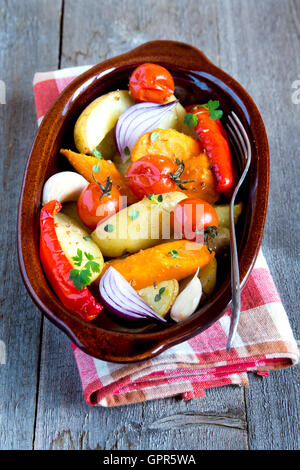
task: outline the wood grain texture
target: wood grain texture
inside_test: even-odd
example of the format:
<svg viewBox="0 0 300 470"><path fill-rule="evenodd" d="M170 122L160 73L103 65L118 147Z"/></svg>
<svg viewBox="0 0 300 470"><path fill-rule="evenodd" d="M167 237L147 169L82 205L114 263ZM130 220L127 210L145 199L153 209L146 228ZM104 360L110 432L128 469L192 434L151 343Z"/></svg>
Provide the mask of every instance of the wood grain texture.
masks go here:
<svg viewBox="0 0 300 470"><path fill-rule="evenodd" d="M19 273L16 249L16 225L18 198L25 165L36 129L36 118L32 93L32 82L34 70L57 66L58 52L60 1L56 0L50 2L36 0L29 2L0 0L0 79L6 83L6 104L0 104L0 175L0 187L1 207L0 216L1 236L0 240L1 254L1 273L0 302L1 306L0 329L0 338L6 345L6 365L0 365L0 394L1 398L0 413L0 448L31 449L34 435L34 428L39 360L41 316L26 292ZM47 17L42 13L47 4ZM49 43L53 45L53 49L49 47Z"/></svg>
<svg viewBox="0 0 300 470"><path fill-rule="evenodd" d="M7 105L0 105L0 144L1 202L0 223L2 228L0 243L4 257L2 264L0 339L5 341L7 349L7 365L0 365L0 449L159 449L296 449L299 445L296 425L299 421L296 382L297 368L277 372L264 379L251 375L249 388L227 387L208 391L205 398L185 402L178 398L154 401L114 409L90 408L85 403L69 340L46 320L42 321L39 313L30 300L16 271L15 225L6 223L16 218L17 204L23 169L36 128L32 87L33 73L67 66L92 64L126 51L146 41L156 39L171 39L185 41L203 50L209 58L238 80L254 98L265 122L270 142L271 168L270 202L263 246L265 254L295 333L299 338L297 297L298 281L296 241L298 231L290 227L290 213L296 213L298 200L299 140L299 120L300 106L291 103L292 82L299 78L300 0L215 0L210 2L187 0L120 0L115 8L110 0L26 0L0 1L0 77L7 85Z"/></svg>

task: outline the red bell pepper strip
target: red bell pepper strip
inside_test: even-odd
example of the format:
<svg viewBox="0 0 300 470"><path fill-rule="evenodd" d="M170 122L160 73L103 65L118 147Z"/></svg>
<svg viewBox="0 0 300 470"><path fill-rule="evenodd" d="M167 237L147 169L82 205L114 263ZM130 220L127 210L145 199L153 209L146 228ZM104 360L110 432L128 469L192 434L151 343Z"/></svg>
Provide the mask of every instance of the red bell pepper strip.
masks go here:
<svg viewBox="0 0 300 470"><path fill-rule="evenodd" d="M211 119L209 109L201 105L197 106L193 105L186 108L186 112L196 116L195 123L195 129L203 144L212 165L217 181L217 191L218 191L228 197L232 195L234 183L234 173L231 160L231 154L226 133L219 119Z"/></svg>
<svg viewBox="0 0 300 470"><path fill-rule="evenodd" d="M71 269L73 268L62 249L56 234L54 216L62 207L60 202L53 200L48 203L41 209L40 220L40 255L43 268L50 283L60 300L66 308L86 321L90 321L96 318L103 309L102 305L98 304L86 286L78 290L69 278Z"/></svg>

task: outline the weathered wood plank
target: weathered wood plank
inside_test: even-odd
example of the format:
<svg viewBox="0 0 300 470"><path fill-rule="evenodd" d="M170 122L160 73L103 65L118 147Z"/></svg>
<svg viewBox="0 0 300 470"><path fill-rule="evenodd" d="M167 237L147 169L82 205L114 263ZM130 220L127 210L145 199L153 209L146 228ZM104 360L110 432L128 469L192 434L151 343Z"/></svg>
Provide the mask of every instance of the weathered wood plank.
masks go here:
<svg viewBox="0 0 300 470"><path fill-rule="evenodd" d="M299 224L291 215L297 212L299 197L299 166L300 158L299 135L300 104L292 104L292 83L299 78L300 62L300 46L299 35L300 0L283 2L274 0L260 1L251 0L247 2L218 2L219 20L221 66L240 81L253 97L260 110L265 123L269 139L271 160L271 175L268 213L263 243L264 252L296 336L299 338L299 305L298 300L299 270L298 255L299 239ZM267 379L252 378L250 388L246 391L247 413L249 424L249 439L251 448L260 449L297 449L299 444L295 423L299 422L296 384L297 368L274 373Z"/></svg>
<svg viewBox="0 0 300 470"><path fill-rule="evenodd" d="M83 401L80 383L69 343L65 336L46 321L44 330L35 444L36 449L54 448L63 449L81 448L108 449L245 449L247 445L243 390L231 387L208 391L207 398L185 402L180 399L159 400L115 409L89 408ZM109 0L98 2L89 0L85 2L65 1L61 67L67 66L96 63L106 58L126 51L146 41L161 38L171 38L188 42L203 49L214 62L218 61L218 35L208 31L216 31L216 12L214 3L204 1L196 2L184 2L163 0L159 2L125 0L117 2L117 8L112 8Z"/></svg>
<svg viewBox="0 0 300 470"><path fill-rule="evenodd" d="M149 449L157 450L166 449L245 449L247 444L246 417L242 399L243 390L237 387L229 387L208 391L205 398L186 402L179 398L160 400L111 409L98 407L91 408L83 402L81 387L70 344L58 330L46 320L42 356L35 445L35 449L96 449L100 450Z"/></svg>
<svg viewBox="0 0 300 470"><path fill-rule="evenodd" d="M4 342L6 350L6 364L0 364L0 394L1 398L0 425L0 449L31 449L33 440L37 386L41 317L25 290L19 273L16 249L16 223L18 198L25 164L36 129L36 118L32 93L32 82L34 71L38 69L46 69L57 66L58 51L60 0L46 1L32 0L24 2L20 0L5 1L0 0L0 78L6 85L6 104L0 104L0 172L1 176L0 183L1 208L0 215L1 237L0 241L1 253L1 270L0 303L1 307L0 326L0 340ZM43 11L47 5L47 16Z"/></svg>

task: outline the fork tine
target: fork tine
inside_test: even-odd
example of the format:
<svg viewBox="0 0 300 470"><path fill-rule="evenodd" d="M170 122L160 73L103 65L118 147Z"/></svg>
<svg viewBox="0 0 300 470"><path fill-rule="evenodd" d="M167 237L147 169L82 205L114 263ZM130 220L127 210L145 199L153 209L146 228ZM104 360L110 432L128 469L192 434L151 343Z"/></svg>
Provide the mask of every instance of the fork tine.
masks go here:
<svg viewBox="0 0 300 470"><path fill-rule="evenodd" d="M226 350L227 352L231 349L232 342L236 332L240 316L241 306L240 280L237 247L235 230L233 209L236 195L241 185L244 180L249 168L251 160L251 146L246 132L241 122L235 113L232 111L232 116L228 116L231 126L227 123L227 127L235 143L235 147L239 149L241 157L244 157L244 163L246 163L244 169L232 196L230 204L230 242L231 264L231 275L232 297L232 303L230 325Z"/></svg>

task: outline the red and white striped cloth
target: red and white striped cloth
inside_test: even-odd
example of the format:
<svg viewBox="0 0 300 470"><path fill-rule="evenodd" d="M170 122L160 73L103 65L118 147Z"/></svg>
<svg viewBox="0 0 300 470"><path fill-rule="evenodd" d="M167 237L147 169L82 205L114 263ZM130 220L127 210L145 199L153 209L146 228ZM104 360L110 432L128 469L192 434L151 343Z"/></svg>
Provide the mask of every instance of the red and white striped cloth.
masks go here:
<svg viewBox="0 0 300 470"><path fill-rule="evenodd" d="M242 294L242 311L237 333L231 351L227 354L226 347L230 318L229 311L217 322L201 334L164 352L155 358L144 362L127 365L110 363L90 357L73 345L74 353L82 383L85 400L91 405L113 406L122 405L181 394L185 400L203 396L205 389L231 384L248 385L247 372L254 371L261 375L268 375L269 371L283 368L297 364L299 357L297 344L293 336L286 313L281 302L264 257L260 252L254 268ZM40 123L44 115L62 90L78 75L90 67L77 67L45 73L36 73L34 77L34 92L38 122Z"/></svg>

